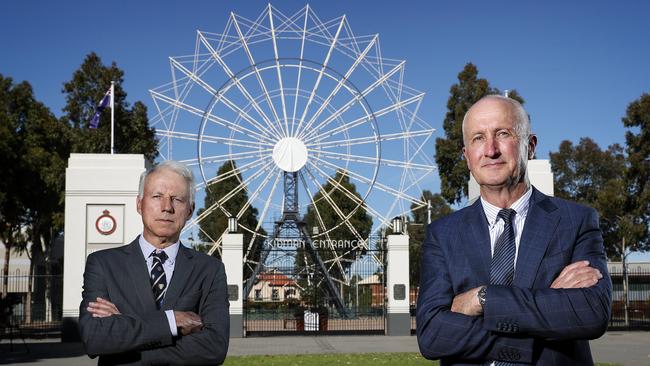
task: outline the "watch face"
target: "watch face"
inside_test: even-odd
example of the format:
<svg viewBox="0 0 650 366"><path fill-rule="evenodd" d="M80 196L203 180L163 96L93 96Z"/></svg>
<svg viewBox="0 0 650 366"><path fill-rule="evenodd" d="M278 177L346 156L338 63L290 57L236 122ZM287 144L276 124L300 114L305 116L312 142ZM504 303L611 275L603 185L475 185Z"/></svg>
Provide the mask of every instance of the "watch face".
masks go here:
<svg viewBox="0 0 650 366"><path fill-rule="evenodd" d="M104 210L102 215L97 218L96 223L96 229L100 234L105 235L109 235L113 233L116 229L117 225L116 221L110 214L109 210Z"/></svg>
<svg viewBox="0 0 650 366"><path fill-rule="evenodd" d="M482 307L485 303L486 299L486 287L484 286L478 291L477 296L480 304Z"/></svg>

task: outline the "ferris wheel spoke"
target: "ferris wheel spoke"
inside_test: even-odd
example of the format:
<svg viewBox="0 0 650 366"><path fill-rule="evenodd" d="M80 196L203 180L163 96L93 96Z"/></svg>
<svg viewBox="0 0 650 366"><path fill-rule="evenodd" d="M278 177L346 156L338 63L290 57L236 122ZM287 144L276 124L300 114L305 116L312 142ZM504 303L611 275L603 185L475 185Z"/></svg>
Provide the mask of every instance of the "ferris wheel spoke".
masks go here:
<svg viewBox="0 0 650 366"><path fill-rule="evenodd" d="M294 98L293 111L291 121L291 127L290 136L294 136L295 132L294 127L295 127L295 123L298 104L298 99L299 93L302 74L305 44L306 37L307 33L307 24L309 12L309 3L305 7L304 22L302 31L300 53L297 78L296 83L296 92Z"/></svg>
<svg viewBox="0 0 650 366"><path fill-rule="evenodd" d="M404 139L411 139L416 137L425 136L428 138L436 129L430 129L428 130L398 132L400 133L387 134L375 136L375 135L364 137L341 140L317 141L305 144L308 149L327 149L351 146L357 145L370 144L386 141Z"/></svg>
<svg viewBox="0 0 650 366"><path fill-rule="evenodd" d="M247 201L236 215L237 219L241 219L241 218L245 212L251 205L254 200L258 197L260 193L266 186L270 181L273 175L271 174L267 174L266 176L251 195Z"/></svg>
<svg viewBox="0 0 650 366"><path fill-rule="evenodd" d="M242 32L236 17L235 17L234 13L231 13L231 17L236 30L239 37L239 39L248 59L255 72L256 77L261 87L266 100L273 114L273 116L278 126L281 126L280 118L271 99L268 90L260 73L249 47L245 37ZM276 130L279 135L286 137L286 133ZM269 121L271 126L275 129L276 123Z"/></svg>
<svg viewBox="0 0 650 366"><path fill-rule="evenodd" d="M287 111L283 81L279 59L280 59L277 42L276 34L276 30L274 24L273 18L272 7L269 3L268 8L269 19L271 30L271 36L273 43L274 54L275 56L276 71L280 93L281 102L282 108L283 118L285 125L285 136L289 136L289 129L288 122Z"/></svg>
<svg viewBox="0 0 650 366"><path fill-rule="evenodd" d="M334 210L335 212L346 226L358 240L362 240L361 236L356 229L349 222L346 216L329 194L326 189L322 186L318 180L314 180L317 184L322 195ZM321 174L325 174L314 164L308 161L308 164L314 167ZM308 167L307 170L313 178L311 171ZM330 178L326 173L325 175L326 179Z"/></svg>
<svg viewBox="0 0 650 366"><path fill-rule="evenodd" d="M377 212L370 207L366 205L364 201L359 197L354 194L330 176L328 175L314 164L312 164L319 173L324 178L353 202L358 205L360 205L372 213ZM360 240L360 242L365 244L365 248L368 249L367 244L360 235L357 235L357 240ZM356 229L350 228L353 233L358 233ZM379 217L383 216L380 213ZM315 204L314 202L314 207L316 207ZM311 173L309 174L313 177Z"/></svg>
<svg viewBox="0 0 650 366"><path fill-rule="evenodd" d="M181 109L187 112L202 118L205 116L206 119L220 126L228 128L233 131L246 135L253 136L265 141L273 143L273 139L267 135L263 135L257 132L244 127L215 115L206 112L190 105L152 90L150 92L153 97L172 105L176 108ZM269 132L262 129L261 132Z"/></svg>
<svg viewBox="0 0 650 366"><path fill-rule="evenodd" d="M425 95L423 93L395 103L370 114L367 114L350 122L344 124L330 130L323 130L323 132L313 137L314 132L310 134L312 136L305 136L305 140L309 142L329 137L351 129L367 122L397 110L399 110L410 104L419 100ZM411 131L406 131L403 133L407 133ZM320 128L326 127L325 125Z"/></svg>
<svg viewBox="0 0 650 366"><path fill-rule="evenodd" d="M332 199L322 185L318 181L311 171L305 165L305 169L308 173L312 180L319 188L319 192L322 192L326 200L339 216L348 228L359 241L363 241L360 235L357 231L349 222L341 210ZM331 245L332 241L328 233L332 228L326 228L318 211L316 202L314 202L312 193L310 193L311 200L314 208L318 213L321 223L322 227L324 228L326 237L328 241L327 243ZM330 251L335 257L340 258L338 253L334 248L330 246ZM342 274L345 272L339 260L337 260L339 268ZM304 183L306 187L307 186L305 181Z"/></svg>
<svg viewBox="0 0 650 366"><path fill-rule="evenodd" d="M264 173L265 173L267 167L274 162L271 160L265 164L259 169L250 176L241 182L226 195L219 199L219 205L222 206L231 199L238 193L242 190L247 188L250 182L258 177Z"/></svg>
<svg viewBox="0 0 650 366"><path fill-rule="evenodd" d="M328 230L322 218L322 216L314 199L314 195L311 190L306 180L302 171L298 171L298 174L303 185L309 196L312 206L315 211L317 220L320 227L323 230L327 240L331 242Z"/></svg>
<svg viewBox="0 0 650 366"><path fill-rule="evenodd" d="M265 219L276 189L279 185L278 183L282 175L283 175L281 171L277 169L276 178L271 188L271 192L270 193L265 201L263 209L261 213L254 231L255 233L249 242L247 251L246 252L245 259L247 259L255 240L255 238Z"/></svg>
<svg viewBox="0 0 650 366"><path fill-rule="evenodd" d="M308 131L300 131L298 136L302 138L304 134L310 134L316 131L320 131L332 121L334 120L349 109L356 103L357 103L368 95L368 94L381 85L393 75L404 67L404 62L402 61L394 68L390 71L374 82L364 90L355 96L344 105L336 111L314 128Z"/></svg>
<svg viewBox="0 0 650 366"><path fill-rule="evenodd" d="M317 111L310 119L304 128L307 132L313 124L321 114L329 105L332 100L337 94L346 81L348 81L351 75L367 54L374 46L378 38L376 34L371 41L367 46L362 53L359 54L359 55L343 77L339 80L336 86L325 100Z"/></svg>
<svg viewBox="0 0 650 366"><path fill-rule="evenodd" d="M244 86L236 75L231 70L219 54L212 46L200 31L199 36L203 44L208 50L212 56L222 68L226 74L238 89L246 98L255 110L265 122L269 130L272 130L276 138L279 138L283 135L277 131L274 125L255 100L250 93ZM229 88L222 91L222 95L230 88ZM256 125L258 122L248 121ZM266 128L262 128L261 130L266 130Z"/></svg>
<svg viewBox="0 0 650 366"><path fill-rule="evenodd" d="M222 207L217 203L219 202L214 202L213 204L203 210L197 217L193 219L187 224L183 230L185 231L192 227L197 226L201 222L208 216L213 212L218 209L220 209L225 215L229 215L229 213Z"/></svg>
<svg viewBox="0 0 650 366"><path fill-rule="evenodd" d="M299 132L301 126L304 122L307 114L312 103L325 71L329 62L331 56L341 32L345 23L346 19L345 15L342 17L335 35L331 43L328 51L324 60L320 71L318 75L309 97L298 124L297 129Z"/></svg>
<svg viewBox="0 0 650 366"><path fill-rule="evenodd" d="M214 164L224 162L230 160L243 159L241 160L252 159L256 159L256 160L264 158L266 154L271 153L273 149L262 149L253 151L237 153L231 153L220 155L214 155L196 158L180 160L178 161L188 166L193 166L201 164Z"/></svg>
<svg viewBox="0 0 650 366"><path fill-rule="evenodd" d="M321 156L341 161L361 163L371 165L382 165L410 169L422 170L426 172L433 171L433 167L426 165L387 159L376 157L366 156L355 154L344 154L321 150L308 149L308 152Z"/></svg>
<svg viewBox="0 0 650 366"><path fill-rule="evenodd" d="M173 65L186 75L193 81L199 85L210 94L215 96L219 95L219 91L210 86L210 85L194 73L189 70L176 60L171 57L171 61ZM235 104L231 101L222 93L219 97L220 99L224 99L224 103L232 110L240 113L248 121L259 129L264 131L266 128L262 126L253 119L250 115L246 113ZM264 86L264 90L267 95L268 100L268 93ZM226 88L222 91L225 93L229 88ZM256 72L259 74L256 67L255 68Z"/></svg>
<svg viewBox="0 0 650 366"><path fill-rule="evenodd" d="M264 142L258 142L250 140L244 140L208 135L204 134L199 137L195 134L177 131L172 131L158 130L157 135L164 137L173 137L179 139L199 142L199 141L203 142L221 144L229 146L234 146L243 147L260 150L264 146L271 147L274 145Z"/></svg>
<svg viewBox="0 0 650 366"><path fill-rule="evenodd" d="M267 157L262 159L257 160L253 160L253 161L218 175L206 181L206 183L197 185L197 187L208 187L212 185L217 184L228 179L235 177L245 172L258 167L266 162L268 163L269 158Z"/></svg>
<svg viewBox="0 0 650 366"><path fill-rule="evenodd" d="M368 184L394 196L397 198L406 200L417 204L421 202L420 200L410 195L406 194L388 186L359 174L351 170L347 170L348 175L353 179L361 183ZM314 159L334 169L345 169L342 167L324 160L314 156Z"/></svg>

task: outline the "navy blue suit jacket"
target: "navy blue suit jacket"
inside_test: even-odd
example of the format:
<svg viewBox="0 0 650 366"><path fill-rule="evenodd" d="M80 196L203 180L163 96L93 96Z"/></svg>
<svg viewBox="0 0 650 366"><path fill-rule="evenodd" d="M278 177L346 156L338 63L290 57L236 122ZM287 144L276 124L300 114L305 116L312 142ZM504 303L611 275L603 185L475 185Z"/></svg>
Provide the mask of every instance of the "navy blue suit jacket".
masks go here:
<svg viewBox="0 0 650 366"><path fill-rule="evenodd" d="M520 241L513 286L489 285L491 254L488 224L480 200L469 206L430 224L422 247L421 277L417 311L417 335L421 353L428 359L441 359L441 365L480 364L492 360L541 365L593 365L588 339L599 338L606 331L611 307L611 280L608 274L602 236L596 211L578 204L545 195L533 188L530 205ZM550 289L551 285L565 266L580 260L588 260L591 266L599 269L604 276L594 287L577 289ZM481 285L488 285L484 315L471 317L450 310L454 296Z"/></svg>

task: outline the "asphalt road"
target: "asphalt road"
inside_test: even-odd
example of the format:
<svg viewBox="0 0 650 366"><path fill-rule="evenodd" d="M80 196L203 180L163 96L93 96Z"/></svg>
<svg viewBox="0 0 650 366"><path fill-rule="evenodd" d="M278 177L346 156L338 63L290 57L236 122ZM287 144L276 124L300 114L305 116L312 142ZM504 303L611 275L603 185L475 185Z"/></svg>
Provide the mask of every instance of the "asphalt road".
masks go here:
<svg viewBox="0 0 650 366"><path fill-rule="evenodd" d="M297 337L259 337L230 339L229 356L242 355L303 354L342 353L397 352L419 352L415 336L396 337L382 336L325 336ZM32 365L75 366L96 365L97 361L86 356L81 343L61 343L56 339L48 340L28 340L26 345L19 341L13 345L13 351L5 339L0 342L0 364L10 364L26 366ZM650 366L650 332L609 332L599 339L590 342L595 362L615 363L626 366Z"/></svg>

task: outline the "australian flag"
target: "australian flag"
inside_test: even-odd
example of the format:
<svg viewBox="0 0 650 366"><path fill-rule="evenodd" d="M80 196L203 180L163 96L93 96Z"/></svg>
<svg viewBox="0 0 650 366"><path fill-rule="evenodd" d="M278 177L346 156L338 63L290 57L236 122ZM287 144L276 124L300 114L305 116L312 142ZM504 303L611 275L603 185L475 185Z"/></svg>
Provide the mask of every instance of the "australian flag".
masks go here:
<svg viewBox="0 0 650 366"><path fill-rule="evenodd" d="M109 87L109 89L105 94L98 105L91 121L90 120L89 128L95 129L98 127L100 119L101 112L110 104L111 93L111 89Z"/></svg>

